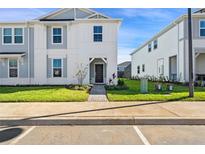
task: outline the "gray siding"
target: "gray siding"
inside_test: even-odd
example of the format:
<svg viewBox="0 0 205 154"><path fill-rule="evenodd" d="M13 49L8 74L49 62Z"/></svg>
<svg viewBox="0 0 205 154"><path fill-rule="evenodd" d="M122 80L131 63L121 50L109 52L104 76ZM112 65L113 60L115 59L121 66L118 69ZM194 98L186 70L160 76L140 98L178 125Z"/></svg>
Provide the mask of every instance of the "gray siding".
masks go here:
<svg viewBox="0 0 205 154"><path fill-rule="evenodd" d="M8 76L8 59L3 60L5 61L0 61L0 78L7 78Z"/></svg>
<svg viewBox="0 0 205 154"><path fill-rule="evenodd" d="M47 78L52 78L52 60L50 57L49 59L47 55ZM62 60L63 66L62 70L63 72L63 77L67 77L67 58L63 58L63 62Z"/></svg>
<svg viewBox="0 0 205 154"><path fill-rule="evenodd" d="M193 32L193 39L204 39L204 37L200 37L199 34L199 21L201 20L205 20L205 18L193 17L192 21L193 23L193 28L192 26ZM188 37L188 21L189 20L185 19L184 26L184 34L186 36L184 36L186 40Z"/></svg>
<svg viewBox="0 0 205 154"><path fill-rule="evenodd" d="M29 56L30 54L29 58L30 56L30 77L33 78L34 78L34 28L30 28L29 31L30 29L30 44L29 48L30 46L30 51Z"/></svg>
<svg viewBox="0 0 205 154"><path fill-rule="evenodd" d="M0 28L0 52L27 52L28 46L28 28L24 28L24 44L22 45L2 45L2 28Z"/></svg>
<svg viewBox="0 0 205 154"><path fill-rule="evenodd" d="M52 77L52 59L51 58L47 58L47 77L50 78Z"/></svg>
<svg viewBox="0 0 205 154"><path fill-rule="evenodd" d="M84 18L91 15L91 13L87 13L82 11L78 9L76 9L76 18ZM93 14L93 13L92 12L92 14Z"/></svg>
<svg viewBox="0 0 205 154"><path fill-rule="evenodd" d="M24 28L24 44L22 45L3 45L2 42L2 28L0 28L0 52L25 52L25 56L22 58L24 59L19 62L19 77L22 78L27 78L28 76L28 42L28 28ZM34 30L33 28L29 28L29 33L30 31L29 37L30 35L29 39L30 43L29 47L30 51L29 53L30 61L30 76L33 77L34 77ZM7 74L5 77L5 75L1 75L0 78L6 77L7 79L8 75L8 71L7 69L0 69L1 70L1 74ZM6 67L8 67L7 65Z"/></svg>
<svg viewBox="0 0 205 154"><path fill-rule="evenodd" d="M52 44L52 27L51 26L47 26L47 49L67 49L67 26L63 26L63 41L62 39L63 43L61 44Z"/></svg>
<svg viewBox="0 0 205 154"><path fill-rule="evenodd" d="M46 18L48 19L73 19L74 15L74 9L70 9L66 11L57 15Z"/></svg>
<svg viewBox="0 0 205 154"><path fill-rule="evenodd" d="M27 78L28 76L28 58L27 57L29 56L25 56L24 58L23 56L23 59L22 63L20 59L19 64L19 77L22 78Z"/></svg>
<svg viewBox="0 0 205 154"><path fill-rule="evenodd" d="M67 77L67 58L64 58L63 61L63 77Z"/></svg>

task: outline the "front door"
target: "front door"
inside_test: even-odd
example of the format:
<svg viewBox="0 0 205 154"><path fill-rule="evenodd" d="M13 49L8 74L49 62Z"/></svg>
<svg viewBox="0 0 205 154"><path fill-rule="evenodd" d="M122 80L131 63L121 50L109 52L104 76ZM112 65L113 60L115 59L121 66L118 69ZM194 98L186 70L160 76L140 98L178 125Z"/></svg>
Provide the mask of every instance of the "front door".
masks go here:
<svg viewBox="0 0 205 154"><path fill-rule="evenodd" d="M103 64L95 64L95 82L98 83L103 83Z"/></svg>

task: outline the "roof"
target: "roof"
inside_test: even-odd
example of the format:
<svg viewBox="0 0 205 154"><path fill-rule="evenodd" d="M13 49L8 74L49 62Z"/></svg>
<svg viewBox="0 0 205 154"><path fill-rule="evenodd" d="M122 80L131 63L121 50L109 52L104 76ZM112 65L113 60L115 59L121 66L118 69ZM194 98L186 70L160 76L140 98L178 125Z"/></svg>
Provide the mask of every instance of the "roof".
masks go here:
<svg viewBox="0 0 205 154"><path fill-rule="evenodd" d="M0 58L4 58L13 57L20 57L25 56L25 52L0 52Z"/></svg>
<svg viewBox="0 0 205 154"><path fill-rule="evenodd" d="M38 21L47 22L51 23L49 22L62 21L75 21L73 20L79 21L83 21L87 20L88 21L99 20L106 21L110 20L115 21L119 21L123 20L121 19L112 18L108 16L90 9L86 8L62 8L54 11L52 11L44 15L39 17L32 20L24 21L8 21L0 22L0 24L22 24L40 22ZM64 13L65 16L64 17L60 16Z"/></svg>
<svg viewBox="0 0 205 154"><path fill-rule="evenodd" d="M117 65L117 66L126 67L130 65L131 63L131 61L127 61L123 62Z"/></svg>
<svg viewBox="0 0 205 154"><path fill-rule="evenodd" d="M132 55L147 45L151 42L156 39L160 36L165 33L172 28L177 24L184 20L186 17L187 19L187 14L185 14L181 16L175 20L167 26L161 30L161 31L156 34L150 39L137 48L131 53L129 54ZM201 16L205 17L205 12L201 9L197 11L192 14L192 17L201 17Z"/></svg>

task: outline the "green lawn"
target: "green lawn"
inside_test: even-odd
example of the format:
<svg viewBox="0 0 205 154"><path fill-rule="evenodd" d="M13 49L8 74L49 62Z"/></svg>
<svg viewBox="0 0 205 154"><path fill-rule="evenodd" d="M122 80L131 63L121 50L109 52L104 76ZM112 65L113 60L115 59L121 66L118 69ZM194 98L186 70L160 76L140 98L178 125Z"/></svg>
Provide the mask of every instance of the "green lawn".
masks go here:
<svg viewBox="0 0 205 154"><path fill-rule="evenodd" d="M155 91L154 83L150 81L148 83L148 90L149 90L148 94L141 94L140 91L140 81L138 80L132 80L124 79L124 80L126 84L129 88L128 90L108 90L107 93L108 99L111 101L166 101L177 100L202 101L202 100L205 101L205 88L199 87L195 88L195 97L193 98L188 98L188 87L179 85L174 85L174 91L169 94L165 91L160 92L160 93ZM162 86L165 87L165 85Z"/></svg>
<svg viewBox="0 0 205 154"><path fill-rule="evenodd" d="M65 87L61 86L34 86L32 87L0 87L0 102L61 102L80 101L86 101L88 97L88 93L84 90L74 90L66 89Z"/></svg>

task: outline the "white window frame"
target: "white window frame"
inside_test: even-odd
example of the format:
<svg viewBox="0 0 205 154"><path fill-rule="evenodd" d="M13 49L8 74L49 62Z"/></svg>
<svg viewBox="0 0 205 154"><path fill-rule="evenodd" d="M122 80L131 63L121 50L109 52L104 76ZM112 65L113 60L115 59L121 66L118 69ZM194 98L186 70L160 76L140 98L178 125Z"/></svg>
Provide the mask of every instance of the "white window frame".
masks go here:
<svg viewBox="0 0 205 154"><path fill-rule="evenodd" d="M2 27L2 45L24 45L24 28L26 28L21 26L17 27L19 26L11 27L7 26L9 27ZM10 43L4 43L4 29L6 29L7 28L11 28L12 34L11 33L12 38L12 42ZM14 31L15 28L21 28L22 30L22 35L23 39L22 37L22 43L15 43L15 36L17 36L13 34L15 34ZM10 36L9 34L8 36Z"/></svg>
<svg viewBox="0 0 205 154"><path fill-rule="evenodd" d="M19 45L24 44L24 28L19 27L15 27L14 29L13 27L13 33L14 37L13 35L13 40L14 44ZM15 43L15 36L22 36L22 43ZM22 30L22 35L15 35L15 29L18 29L16 28L21 28Z"/></svg>
<svg viewBox="0 0 205 154"><path fill-rule="evenodd" d="M201 28L200 23L201 25L201 21L205 22L204 18L203 20L199 20L199 37L200 37L204 38L205 36L201 36L200 30L203 29L205 30L205 26L204 28Z"/></svg>
<svg viewBox="0 0 205 154"><path fill-rule="evenodd" d="M154 50L158 48L158 40L159 39L155 39L153 42L153 48ZM155 42L157 42L156 44L157 46L155 49Z"/></svg>
<svg viewBox="0 0 205 154"><path fill-rule="evenodd" d="M53 26L51 29L51 33L52 39L51 37L51 42L53 45L58 44L63 44L63 27L61 26ZM54 35L57 36L61 36L61 43L54 43L54 38L53 40L54 34L53 33L53 29L55 29L56 28L60 28L61 30L61 35Z"/></svg>
<svg viewBox="0 0 205 154"><path fill-rule="evenodd" d="M13 79L19 78L19 59L17 58L9 58L8 61L8 78L12 78L10 79L15 78ZM11 68L12 70L12 66L10 69L10 65L9 64L10 60L17 60L17 77L10 77L10 70Z"/></svg>
<svg viewBox="0 0 205 154"><path fill-rule="evenodd" d="M148 52L150 52L152 51L152 43L149 43L148 46ZM149 50L150 48L150 51Z"/></svg>
<svg viewBox="0 0 205 154"><path fill-rule="evenodd" d="M145 64L142 64L142 72L146 72L145 71ZM144 71L143 70L144 67Z"/></svg>
<svg viewBox="0 0 205 154"><path fill-rule="evenodd" d="M52 78L63 78L63 66L64 68L63 63L63 58L52 58L52 69L51 74L52 72ZM55 68L60 68L58 67L53 67L53 61L56 59L60 59L61 61L61 68L60 66L61 70L61 77L54 77L53 70Z"/></svg>
<svg viewBox="0 0 205 154"><path fill-rule="evenodd" d="M103 26L101 25L94 25L93 28L93 42L98 43L103 42ZM99 35L100 34L102 35L102 41L95 41L94 38L95 35ZM94 31L94 27L102 27L102 33L96 33Z"/></svg>
<svg viewBox="0 0 205 154"><path fill-rule="evenodd" d="M138 65L137 68L137 74L140 74L141 70L140 72L140 65ZM138 70L138 68L139 68L139 69ZM138 71L139 71L139 72L138 73Z"/></svg>

